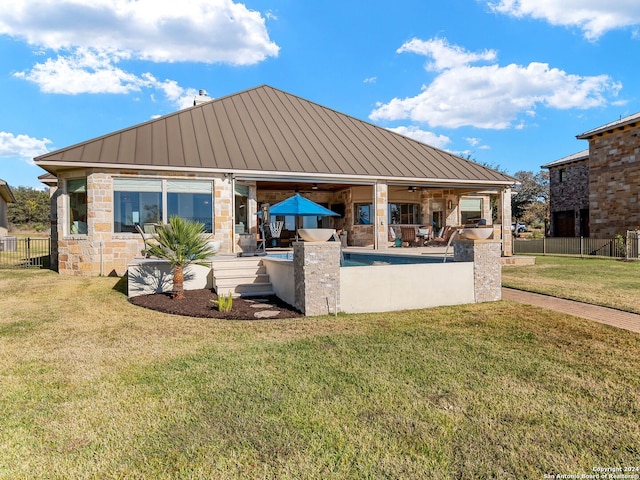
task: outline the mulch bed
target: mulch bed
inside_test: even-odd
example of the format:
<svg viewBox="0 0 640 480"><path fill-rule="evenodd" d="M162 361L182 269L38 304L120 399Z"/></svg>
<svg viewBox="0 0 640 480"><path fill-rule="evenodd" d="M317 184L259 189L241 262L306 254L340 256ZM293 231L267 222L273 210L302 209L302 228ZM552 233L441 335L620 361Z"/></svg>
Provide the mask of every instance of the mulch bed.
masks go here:
<svg viewBox="0 0 640 480"><path fill-rule="evenodd" d="M165 313L194 317L240 320L257 320L256 312L269 312L269 318L288 318L303 317L304 315L275 296L252 298L234 298L232 310L228 312L219 312L212 301L217 299L217 295L212 290L203 289L199 290L185 290L185 299L175 300L167 293L137 296L129 299L132 304ZM276 310L279 314L275 315Z"/></svg>

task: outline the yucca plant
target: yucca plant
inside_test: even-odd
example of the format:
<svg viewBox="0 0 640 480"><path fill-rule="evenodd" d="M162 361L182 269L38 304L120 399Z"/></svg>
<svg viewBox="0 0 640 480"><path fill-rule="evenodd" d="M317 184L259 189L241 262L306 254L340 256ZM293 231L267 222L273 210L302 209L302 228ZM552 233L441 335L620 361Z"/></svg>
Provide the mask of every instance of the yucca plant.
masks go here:
<svg viewBox="0 0 640 480"><path fill-rule="evenodd" d="M226 295L222 294L218 295L218 300L211 300L215 307L221 312L228 312L232 310L233 304L233 298L230 292Z"/></svg>
<svg viewBox="0 0 640 480"><path fill-rule="evenodd" d="M205 260L215 254L209 243L209 239L204 233L204 227L202 223L186 220L176 216L171 216L168 224L157 229L156 233L152 236L156 243L150 243L145 251L149 256L167 260L173 269L173 299L184 299L184 269L191 264L206 265Z"/></svg>

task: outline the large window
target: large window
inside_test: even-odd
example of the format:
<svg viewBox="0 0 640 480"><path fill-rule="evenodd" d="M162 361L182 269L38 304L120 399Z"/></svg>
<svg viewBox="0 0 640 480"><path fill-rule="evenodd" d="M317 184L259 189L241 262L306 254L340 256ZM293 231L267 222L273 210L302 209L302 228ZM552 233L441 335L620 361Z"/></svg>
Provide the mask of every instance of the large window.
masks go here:
<svg viewBox="0 0 640 480"><path fill-rule="evenodd" d="M463 225L469 223L476 223L483 218L483 198L470 198L461 198L460 202L461 222Z"/></svg>
<svg viewBox="0 0 640 480"><path fill-rule="evenodd" d="M70 234L87 234L87 179L85 178L67 180L67 191L69 203L69 222L68 226Z"/></svg>
<svg viewBox="0 0 640 480"><path fill-rule="evenodd" d="M420 204L404 203L388 203L388 216L390 224L420 224Z"/></svg>
<svg viewBox="0 0 640 480"><path fill-rule="evenodd" d="M247 233L249 228L248 215L248 211L249 187L246 185L242 185L236 184L234 189L235 199L235 233L240 234Z"/></svg>
<svg viewBox="0 0 640 480"><path fill-rule="evenodd" d="M153 224L162 222L166 223L171 215L177 215L187 220L193 220L205 224L205 232L212 232L213 218L213 209L212 184L208 181L172 180L128 178L115 178L113 182L114 190L114 233L136 232L135 225L139 225L148 233L153 233Z"/></svg>
<svg viewBox="0 0 640 480"><path fill-rule="evenodd" d="M167 218L176 215L186 220L195 221L204 224L204 228L205 232L212 232L212 185L210 181L167 180Z"/></svg>
<svg viewBox="0 0 640 480"><path fill-rule="evenodd" d="M365 225L373 223L373 203L355 203L354 206L354 224Z"/></svg>

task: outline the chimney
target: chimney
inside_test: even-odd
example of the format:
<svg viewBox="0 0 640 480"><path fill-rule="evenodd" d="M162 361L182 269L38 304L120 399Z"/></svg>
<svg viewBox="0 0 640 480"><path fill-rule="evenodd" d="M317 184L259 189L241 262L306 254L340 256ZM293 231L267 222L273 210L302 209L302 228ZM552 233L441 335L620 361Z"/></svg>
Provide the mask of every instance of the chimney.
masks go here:
<svg viewBox="0 0 640 480"><path fill-rule="evenodd" d="M207 91L205 89L201 89L198 91L198 95L195 96L193 105L195 106L204 103L208 102L212 100L212 98L207 95Z"/></svg>

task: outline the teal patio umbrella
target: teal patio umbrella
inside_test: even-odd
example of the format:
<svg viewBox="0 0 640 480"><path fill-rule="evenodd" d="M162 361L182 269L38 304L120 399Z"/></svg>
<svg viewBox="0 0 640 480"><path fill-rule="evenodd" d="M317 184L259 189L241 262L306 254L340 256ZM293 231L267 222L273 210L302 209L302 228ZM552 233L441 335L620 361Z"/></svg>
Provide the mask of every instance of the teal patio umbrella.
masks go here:
<svg viewBox="0 0 640 480"><path fill-rule="evenodd" d="M270 215L290 216L340 216L340 215L296 193L295 195L284 200L270 207L269 212Z"/></svg>
<svg viewBox="0 0 640 480"><path fill-rule="evenodd" d="M269 208L269 215L272 216L278 215L279 216L335 216L339 217L340 215L296 193L295 195L284 200L274 205ZM296 240L297 238L297 226L296 228Z"/></svg>

